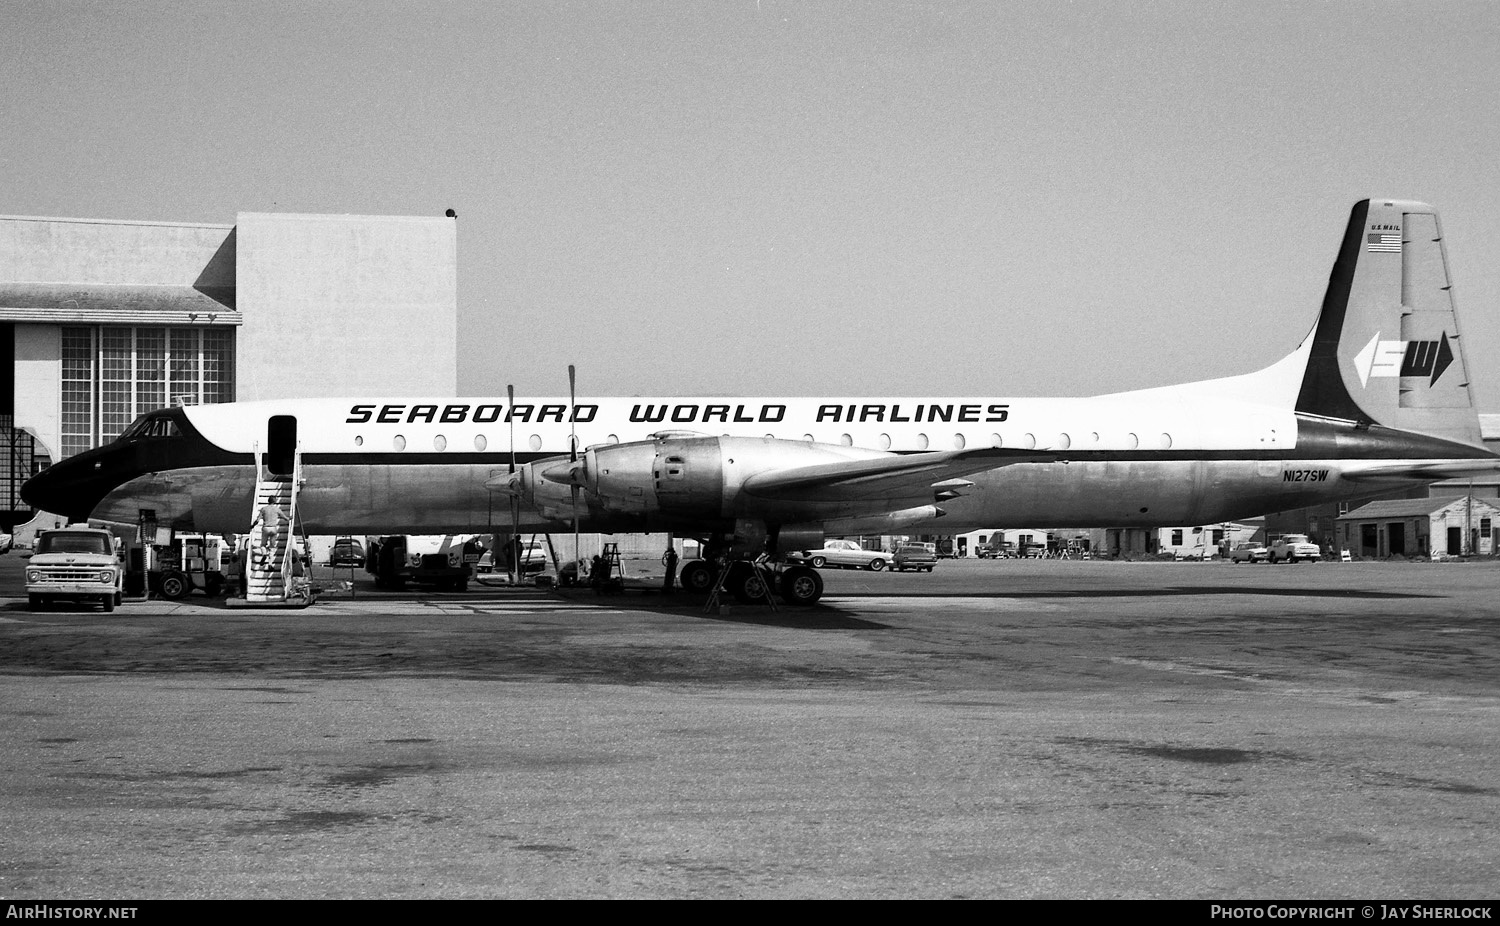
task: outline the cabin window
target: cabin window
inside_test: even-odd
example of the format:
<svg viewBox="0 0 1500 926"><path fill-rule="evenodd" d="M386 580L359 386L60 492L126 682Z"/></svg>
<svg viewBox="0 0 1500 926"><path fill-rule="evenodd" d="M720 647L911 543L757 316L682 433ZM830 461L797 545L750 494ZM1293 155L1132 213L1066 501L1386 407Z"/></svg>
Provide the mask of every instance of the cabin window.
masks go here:
<svg viewBox="0 0 1500 926"><path fill-rule="evenodd" d="M393 447L396 451L404 451L406 447L406 438L402 435L399 434L394 436L392 443Z"/></svg>
<svg viewBox="0 0 1500 926"><path fill-rule="evenodd" d="M916 438L916 445L918 450L927 450L929 446L929 440L927 434L918 434Z"/></svg>
<svg viewBox="0 0 1500 926"><path fill-rule="evenodd" d="M441 452L447 449L447 440L445 436L440 434L434 436L433 441L434 450Z"/></svg>
<svg viewBox="0 0 1500 926"><path fill-rule="evenodd" d="M533 433L529 438L528 445L532 451L537 451L541 450L543 444L541 436Z"/></svg>
<svg viewBox="0 0 1500 926"><path fill-rule="evenodd" d="M955 434L953 440L953 445L955 449L961 450L966 447L966 439L964 435L960 434Z"/></svg>
<svg viewBox="0 0 1500 926"><path fill-rule="evenodd" d="M878 445L881 450L889 450L892 445L892 438L887 434L881 433L878 438Z"/></svg>
<svg viewBox="0 0 1500 926"><path fill-rule="evenodd" d="M1069 434L1065 432L1059 434L1057 440L1057 449L1066 450L1070 448L1071 444L1071 438Z"/></svg>
<svg viewBox="0 0 1500 926"><path fill-rule="evenodd" d="M485 451L487 447L487 439L485 435L481 434L475 436L474 441L474 446L477 451Z"/></svg>
<svg viewBox="0 0 1500 926"><path fill-rule="evenodd" d="M998 448L1002 447L1003 443L1001 435L997 433L990 434L992 447Z"/></svg>
<svg viewBox="0 0 1500 926"><path fill-rule="evenodd" d="M854 440L851 434L845 433L840 437L841 443L845 446L853 446Z"/></svg>

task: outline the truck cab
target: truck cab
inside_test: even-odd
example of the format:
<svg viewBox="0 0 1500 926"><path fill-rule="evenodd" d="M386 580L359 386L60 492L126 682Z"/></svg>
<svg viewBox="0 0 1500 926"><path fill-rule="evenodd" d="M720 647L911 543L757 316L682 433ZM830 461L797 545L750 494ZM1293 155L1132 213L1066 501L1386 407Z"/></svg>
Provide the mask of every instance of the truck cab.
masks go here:
<svg viewBox="0 0 1500 926"><path fill-rule="evenodd" d="M43 610L54 600L98 601L105 612L111 612L122 600L122 583L125 570L119 540L110 531L82 526L72 526L38 533L33 553L26 569L26 584L30 611Z"/></svg>
<svg viewBox="0 0 1500 926"><path fill-rule="evenodd" d="M1294 563L1300 560L1316 562L1320 559L1321 552L1318 546L1310 541L1306 534L1287 534L1276 539L1269 549L1268 560L1271 563L1283 562Z"/></svg>

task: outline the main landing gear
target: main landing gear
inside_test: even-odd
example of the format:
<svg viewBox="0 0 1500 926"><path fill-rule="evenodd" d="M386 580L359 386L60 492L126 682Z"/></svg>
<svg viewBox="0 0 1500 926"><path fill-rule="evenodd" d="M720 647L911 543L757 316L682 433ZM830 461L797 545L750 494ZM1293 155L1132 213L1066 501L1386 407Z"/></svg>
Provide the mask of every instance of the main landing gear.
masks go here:
<svg viewBox="0 0 1500 926"><path fill-rule="evenodd" d="M817 602L823 594L824 586L821 576L815 569L800 565L776 565L738 559L729 561L729 568L724 579L724 589L742 603L766 602L768 591L778 592L787 605L808 606ZM680 587L689 592L706 595L711 593L723 570L723 565L700 559L689 561L682 566L679 576Z"/></svg>

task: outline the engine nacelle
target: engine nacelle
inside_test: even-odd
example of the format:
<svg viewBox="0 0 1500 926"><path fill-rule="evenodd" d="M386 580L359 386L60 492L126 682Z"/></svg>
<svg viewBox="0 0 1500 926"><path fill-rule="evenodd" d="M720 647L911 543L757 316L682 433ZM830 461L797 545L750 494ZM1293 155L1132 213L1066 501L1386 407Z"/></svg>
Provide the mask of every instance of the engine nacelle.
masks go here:
<svg viewBox="0 0 1500 926"><path fill-rule="evenodd" d="M654 528L720 532L730 530L735 522L758 522L783 535L773 543L778 550L819 547L824 535L838 536L829 524L879 519L883 525L896 515L915 521L940 514L934 507L891 509L902 500L878 493L824 492L804 485L790 491L766 490L762 474L791 474L815 468L837 472L845 465L893 457L885 452L843 446L768 438L722 437L676 433L657 435L650 441L589 447L575 460L559 457L530 464L514 490L546 513L570 508L570 494L577 491L591 519L625 517Z"/></svg>
<svg viewBox="0 0 1500 926"><path fill-rule="evenodd" d="M587 489L602 507L611 511L656 514L675 520L700 520L749 518L774 522L813 519L855 511L823 511L828 506L817 501L753 497L742 490L745 481L756 474L889 456L881 451L781 439L699 436L670 436L651 441L589 448L577 464L546 469L547 479L570 479Z"/></svg>
<svg viewBox="0 0 1500 926"><path fill-rule="evenodd" d="M773 537L770 552L784 554L794 551L820 549L824 545L827 535L821 523L807 524L782 525Z"/></svg>

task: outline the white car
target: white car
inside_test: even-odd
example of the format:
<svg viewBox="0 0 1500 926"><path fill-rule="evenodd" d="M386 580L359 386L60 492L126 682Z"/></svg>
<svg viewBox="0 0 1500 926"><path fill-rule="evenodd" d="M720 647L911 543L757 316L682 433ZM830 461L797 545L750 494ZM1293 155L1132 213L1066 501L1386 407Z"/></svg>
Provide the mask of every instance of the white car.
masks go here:
<svg viewBox="0 0 1500 926"><path fill-rule="evenodd" d="M1264 562L1268 559L1269 551L1263 544L1256 542L1242 542L1232 550L1229 557L1231 563L1237 563L1246 562L1251 563Z"/></svg>
<svg viewBox="0 0 1500 926"><path fill-rule="evenodd" d="M1321 550L1303 534L1287 534L1277 539L1270 547L1268 557L1269 563L1285 562L1294 563L1300 560L1316 562L1321 558Z"/></svg>
<svg viewBox="0 0 1500 926"><path fill-rule="evenodd" d="M806 550L789 554L787 560L794 562L801 562L816 568L827 566L837 566L845 568L861 568L879 572L884 569L889 558L882 552L865 550L854 541L846 540L828 540L820 550Z"/></svg>

